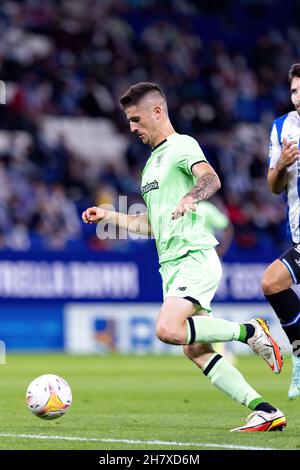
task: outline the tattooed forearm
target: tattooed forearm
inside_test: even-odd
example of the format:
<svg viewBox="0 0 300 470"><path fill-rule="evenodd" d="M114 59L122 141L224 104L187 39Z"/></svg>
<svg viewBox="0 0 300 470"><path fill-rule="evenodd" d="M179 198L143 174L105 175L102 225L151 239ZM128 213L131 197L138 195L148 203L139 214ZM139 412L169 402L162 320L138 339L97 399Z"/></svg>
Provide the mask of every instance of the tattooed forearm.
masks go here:
<svg viewBox="0 0 300 470"><path fill-rule="evenodd" d="M197 202L203 200L209 199L220 187L220 182L218 176L214 173L205 173L197 182L195 186L185 197L193 197L193 202Z"/></svg>

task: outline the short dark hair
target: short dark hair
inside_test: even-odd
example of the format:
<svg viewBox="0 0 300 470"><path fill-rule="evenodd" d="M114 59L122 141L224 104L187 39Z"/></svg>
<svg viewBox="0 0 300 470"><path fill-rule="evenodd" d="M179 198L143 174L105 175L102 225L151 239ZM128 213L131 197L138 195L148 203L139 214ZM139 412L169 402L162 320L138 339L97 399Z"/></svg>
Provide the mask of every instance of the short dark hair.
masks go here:
<svg viewBox="0 0 300 470"><path fill-rule="evenodd" d="M137 104L140 100L142 98L148 93L154 91L159 93L166 103L166 96L158 84L151 82L138 82L130 87L125 94L121 96L119 101L122 108L126 108L129 106L133 106Z"/></svg>
<svg viewBox="0 0 300 470"><path fill-rule="evenodd" d="M294 77L299 77L300 79L300 63L296 63L292 65L289 71L289 76L288 74L289 82L291 82Z"/></svg>

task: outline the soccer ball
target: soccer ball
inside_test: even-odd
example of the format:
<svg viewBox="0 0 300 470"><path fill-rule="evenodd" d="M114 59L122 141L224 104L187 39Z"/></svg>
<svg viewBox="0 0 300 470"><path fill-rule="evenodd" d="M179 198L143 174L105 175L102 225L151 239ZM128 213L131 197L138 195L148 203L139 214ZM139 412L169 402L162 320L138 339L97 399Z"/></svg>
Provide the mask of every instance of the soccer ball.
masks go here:
<svg viewBox="0 0 300 470"><path fill-rule="evenodd" d="M33 414L40 418L49 420L56 419L65 414L72 404L72 392L67 382L62 378L53 374L46 374L38 377L29 384L26 394L26 402L28 407Z"/></svg>

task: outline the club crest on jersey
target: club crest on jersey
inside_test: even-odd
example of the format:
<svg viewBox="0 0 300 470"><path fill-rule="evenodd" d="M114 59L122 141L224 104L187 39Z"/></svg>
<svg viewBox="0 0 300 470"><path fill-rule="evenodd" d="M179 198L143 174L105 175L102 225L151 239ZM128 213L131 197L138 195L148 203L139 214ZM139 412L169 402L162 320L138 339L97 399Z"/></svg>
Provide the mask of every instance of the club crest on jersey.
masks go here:
<svg viewBox="0 0 300 470"><path fill-rule="evenodd" d="M156 161L156 167L160 165L162 161L163 155L158 155Z"/></svg>

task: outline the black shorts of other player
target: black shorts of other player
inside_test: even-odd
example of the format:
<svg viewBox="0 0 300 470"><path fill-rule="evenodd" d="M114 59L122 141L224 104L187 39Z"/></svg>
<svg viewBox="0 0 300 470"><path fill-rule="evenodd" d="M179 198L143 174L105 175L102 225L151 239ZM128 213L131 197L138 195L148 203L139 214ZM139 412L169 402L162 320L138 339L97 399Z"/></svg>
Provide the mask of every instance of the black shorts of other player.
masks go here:
<svg viewBox="0 0 300 470"><path fill-rule="evenodd" d="M284 264L289 271L293 280L294 284L299 284L300 282L300 244L295 244L290 248L282 255L279 258Z"/></svg>

